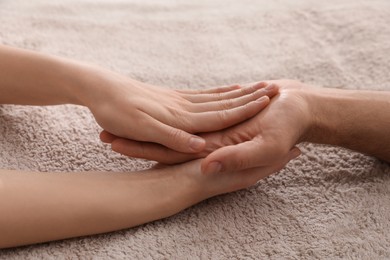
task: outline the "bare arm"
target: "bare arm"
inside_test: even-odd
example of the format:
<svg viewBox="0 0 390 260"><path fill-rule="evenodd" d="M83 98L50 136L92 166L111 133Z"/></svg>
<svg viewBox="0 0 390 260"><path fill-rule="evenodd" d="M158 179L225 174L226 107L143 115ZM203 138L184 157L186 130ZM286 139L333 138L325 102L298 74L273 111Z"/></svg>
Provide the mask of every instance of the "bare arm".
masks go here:
<svg viewBox="0 0 390 260"><path fill-rule="evenodd" d="M386 91L371 91L351 90L329 89L317 89L307 94L307 99L312 109L312 113L314 120L305 138L305 141L341 146L347 148L367 154L375 156L386 161L390 162L390 92Z"/></svg>
<svg viewBox="0 0 390 260"><path fill-rule="evenodd" d="M199 201L200 197L195 194L195 187L184 171L180 176L173 170L153 170L137 173L108 173L96 172L74 173L37 173L0 170L0 248L29 244L118 230L169 216Z"/></svg>
<svg viewBox="0 0 390 260"><path fill-rule="evenodd" d="M36 52L0 45L0 104L40 105L75 104L83 105L85 101L82 98L88 90L83 81L85 77L90 74L86 65L69 60L53 56L45 55Z"/></svg>
<svg viewBox="0 0 390 260"><path fill-rule="evenodd" d="M0 248L17 246L118 230L131 227L162 218L170 216L200 201L213 196L245 188L250 186L271 173L278 170L298 154L291 153L281 159L275 165L241 172L229 172L225 174L205 175L201 173L200 160L161 169L153 169L135 173L84 172L74 173L40 173L0 170Z"/></svg>
<svg viewBox="0 0 390 260"><path fill-rule="evenodd" d="M253 116L269 103L269 98L276 94L277 90L267 91L264 84L241 89L238 85L202 91L177 91L146 84L100 67L71 60L6 46L0 45L0 104L41 105L74 104L87 106L91 111L99 125L106 130L121 137L139 141L155 142L181 152L192 153L203 150L205 145L204 140L195 134L201 132L215 131L238 123ZM140 127L146 131L139 131Z"/></svg>

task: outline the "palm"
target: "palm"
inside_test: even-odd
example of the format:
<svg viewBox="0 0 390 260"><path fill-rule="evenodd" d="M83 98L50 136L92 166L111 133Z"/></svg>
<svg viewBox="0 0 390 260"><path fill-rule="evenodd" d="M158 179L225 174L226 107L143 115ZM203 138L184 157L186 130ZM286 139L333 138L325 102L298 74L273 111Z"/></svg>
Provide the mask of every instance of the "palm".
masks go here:
<svg viewBox="0 0 390 260"><path fill-rule="evenodd" d="M216 161L222 163L222 170L237 170L271 165L279 161L289 153L299 141L305 133L311 117L306 104L301 95L301 91L296 90L305 86L299 85L294 81L286 81L275 82L281 87L280 94L273 98L269 106L256 116L249 120L241 124L221 132L217 132L203 135L209 145L209 149L205 152L212 152L202 163L203 169L211 162Z"/></svg>

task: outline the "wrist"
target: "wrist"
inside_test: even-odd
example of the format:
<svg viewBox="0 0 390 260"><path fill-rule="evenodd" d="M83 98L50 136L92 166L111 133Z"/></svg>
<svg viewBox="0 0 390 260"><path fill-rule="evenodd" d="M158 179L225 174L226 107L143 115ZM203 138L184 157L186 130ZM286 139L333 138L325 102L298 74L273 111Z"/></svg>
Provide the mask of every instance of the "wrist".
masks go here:
<svg viewBox="0 0 390 260"><path fill-rule="evenodd" d="M184 209L189 207L211 197L206 186L204 184L203 177L200 171L200 160L197 160L174 166L171 166L161 169L163 176L164 188L166 196L164 200L164 206L168 211L170 215L176 214Z"/></svg>
<svg viewBox="0 0 390 260"><path fill-rule="evenodd" d="M80 64L78 68L72 90L73 96L74 104L86 106L93 112L97 106L100 107L109 102L111 103L119 98L123 98L123 94L128 93L131 88L137 83L135 80L131 79L112 71L92 65L86 64Z"/></svg>
<svg viewBox="0 0 390 260"><path fill-rule="evenodd" d="M308 94L308 100L312 118L309 129L304 141L316 143L338 145L339 133L342 130L340 120L343 120L340 112L345 109L345 102L348 97L344 90L325 88L320 88L312 90Z"/></svg>
<svg viewBox="0 0 390 260"><path fill-rule="evenodd" d="M89 107L93 102L94 96L100 92L99 87L102 83L102 74L101 69L90 65L79 63L75 63L71 61L67 65L67 69L64 74L65 82L64 87L70 104L80 105Z"/></svg>

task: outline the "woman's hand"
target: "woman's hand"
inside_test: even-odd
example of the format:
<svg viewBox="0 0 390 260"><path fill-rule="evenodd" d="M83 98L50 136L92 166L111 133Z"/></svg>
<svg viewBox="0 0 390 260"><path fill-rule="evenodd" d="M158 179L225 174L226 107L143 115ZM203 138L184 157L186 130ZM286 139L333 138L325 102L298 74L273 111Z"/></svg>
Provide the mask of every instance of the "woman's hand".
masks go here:
<svg viewBox="0 0 390 260"><path fill-rule="evenodd" d="M87 106L91 110L97 121L105 130L119 137L140 141L157 143L176 151L186 153L193 153L200 152L205 146L205 140L193 134L204 132L215 131L228 127L252 117L264 108L269 103L269 98L277 94L277 89L264 89L266 83L247 88L242 88L234 86L203 91L177 91L160 88L133 80L122 75L91 65L58 57L46 55L35 52L0 45L0 104L41 105L74 104Z"/></svg>
<svg viewBox="0 0 390 260"><path fill-rule="evenodd" d="M267 83L260 83L248 87L232 86L200 91L178 91L166 89L139 82L111 72L94 73L100 76L90 83L94 90L89 92L84 103L89 107L99 125L105 130L119 137L137 141L156 143L175 151L185 153L196 153L202 151L205 147L205 140L193 134L216 131L229 127L252 117L262 110L269 102L269 98L277 94L279 89L272 87L267 87Z"/></svg>
<svg viewBox="0 0 390 260"><path fill-rule="evenodd" d="M301 152L294 146L301 141L313 123L313 116L308 101L307 94L315 89L296 81L286 80L268 82L280 86L280 93L272 99L270 104L261 112L252 118L238 125L223 130L210 133L205 133L201 135L207 142L206 148L202 152L195 154L189 154L179 153L162 146L118 138L106 132L101 133L101 140L112 144L112 149L125 155L150 159L169 164L187 161L193 159L206 157L202 163L202 169L204 173L226 172L237 171L254 168L268 169L279 168L281 161L292 153L296 156Z"/></svg>
<svg viewBox="0 0 390 260"><path fill-rule="evenodd" d="M217 173L205 174L202 172L201 165L204 164L204 159L196 160L172 166L163 166L157 170L175 175L174 179L176 183L185 183L191 195L189 196L181 196L181 198L175 198L176 202L175 207L184 208L187 206L180 206L183 204L193 204L208 198L215 196L248 188L254 185L259 181L280 170L290 161L298 157L300 153L298 148L294 148L286 154L276 159L272 165L271 165L238 171L227 171L222 174ZM172 209L178 213L179 209ZM173 201L170 205L174 205ZM185 203L181 200L187 201Z"/></svg>
<svg viewBox="0 0 390 260"><path fill-rule="evenodd" d="M286 157L281 159L275 167L255 169L239 172L227 172L223 174L210 174L206 175L201 173L201 159L178 165L157 169L151 169L138 173L92 172L52 173L0 170L0 180L2 184L0 191L0 206L2 210L0 217L0 249L17 246L113 231L128 228L173 215L201 201L210 197L248 187L275 171L293 157Z"/></svg>

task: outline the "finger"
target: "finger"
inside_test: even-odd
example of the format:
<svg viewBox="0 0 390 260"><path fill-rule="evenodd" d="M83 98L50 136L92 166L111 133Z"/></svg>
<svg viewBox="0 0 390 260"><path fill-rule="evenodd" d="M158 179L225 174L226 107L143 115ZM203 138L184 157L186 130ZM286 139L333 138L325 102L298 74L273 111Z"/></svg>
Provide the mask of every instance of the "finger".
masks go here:
<svg viewBox="0 0 390 260"><path fill-rule="evenodd" d="M198 136L190 134L182 130L165 124L151 117L149 118L152 119L147 121L147 126L143 129L141 129L140 137L136 140L140 141L153 142L158 143L176 151L186 153L194 153L199 152L205 148L206 143L204 139Z"/></svg>
<svg viewBox="0 0 390 260"><path fill-rule="evenodd" d="M298 157L302 154L301 150L298 147L294 146L290 151L288 157L289 158L288 161L290 161L297 158Z"/></svg>
<svg viewBox="0 0 390 260"><path fill-rule="evenodd" d="M119 138L118 137L104 130L100 133L100 140L105 143L112 143L115 139Z"/></svg>
<svg viewBox="0 0 390 260"><path fill-rule="evenodd" d="M223 147L215 151L206 157L202 162L202 172L205 174L212 174L220 172L229 171L237 171L264 166L264 161L259 158L262 154L260 144L253 140L237 144Z"/></svg>
<svg viewBox="0 0 390 260"><path fill-rule="evenodd" d="M202 171L206 174L223 171L238 171L251 168L261 167L273 164L280 157L285 156L284 148L266 144L264 140L260 139L254 139L252 140L234 145L226 146L216 150L206 157L202 164ZM295 148L293 151L296 152Z"/></svg>
<svg viewBox="0 0 390 260"><path fill-rule="evenodd" d="M217 192L214 194L218 194L235 191L242 189L247 188L256 184L259 180L263 179L285 167L285 166L290 160L296 156L297 150L293 149L286 154L270 165L266 166L253 168L240 171L230 171L218 174L210 174L205 176L208 180L209 183L216 183L217 187ZM295 148L297 149L299 155L299 149Z"/></svg>
<svg viewBox="0 0 390 260"><path fill-rule="evenodd" d="M176 90L177 92L185 94L206 94L219 93L223 93L242 88L238 85L232 85L230 86L226 86L214 88L204 89L199 89L191 90L193 89L180 90Z"/></svg>
<svg viewBox="0 0 390 260"><path fill-rule="evenodd" d="M264 87L268 84L264 82L259 82L261 83L256 84L246 87L231 91L222 93L199 94L183 94L183 98L184 98L194 103L199 103L216 101L220 100L238 98L236 97L244 96Z"/></svg>
<svg viewBox="0 0 390 260"><path fill-rule="evenodd" d="M277 161L277 162L270 166L268 167L273 170L272 171L271 173L280 171L281 170L285 167L287 163L301 155L301 152L299 148L295 146L288 152L288 153Z"/></svg>
<svg viewBox="0 0 390 260"><path fill-rule="evenodd" d="M187 117L192 119L190 132L208 132L220 130L234 125L247 119L251 118L263 109L268 105L270 101L267 96L264 96L259 99L255 101L250 102L242 106L234 108L227 110L223 110L207 112L199 113L192 113Z"/></svg>
<svg viewBox="0 0 390 260"><path fill-rule="evenodd" d="M203 103L193 103L190 107L191 111L199 113L204 112L222 110L226 110L245 105L245 104L258 99L264 96L271 98L277 94L279 89L276 85L270 85L265 88L262 88L243 96L231 99L224 99L222 100Z"/></svg>
<svg viewBox="0 0 390 260"><path fill-rule="evenodd" d="M246 142L240 143L236 145L226 146L216 150L206 157L202 164L202 172L206 174L210 174L223 171L237 171L269 165L274 165L274 162L279 159L280 156L285 157L285 154L282 148L271 147L264 145L264 141L251 140ZM288 153L289 157L286 159L290 160L300 155L300 151L297 147L293 147Z"/></svg>
<svg viewBox="0 0 390 260"><path fill-rule="evenodd" d="M301 154L299 148L293 147L286 155L281 158L275 163L269 166L249 169L239 172L233 173L236 174L238 179L235 184L242 186L239 188L246 188L255 185L258 181L267 177L272 174L277 172L283 169L288 163L288 162L297 157Z"/></svg>
<svg viewBox="0 0 390 260"><path fill-rule="evenodd" d="M132 157L145 159L152 160L162 163L167 164L174 164L179 163L198 158L200 158L200 155L196 154L180 153L159 144L146 142L141 142L128 139L120 138L116 138L111 144L112 150L127 156Z"/></svg>

